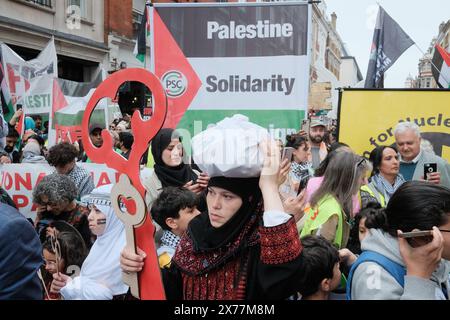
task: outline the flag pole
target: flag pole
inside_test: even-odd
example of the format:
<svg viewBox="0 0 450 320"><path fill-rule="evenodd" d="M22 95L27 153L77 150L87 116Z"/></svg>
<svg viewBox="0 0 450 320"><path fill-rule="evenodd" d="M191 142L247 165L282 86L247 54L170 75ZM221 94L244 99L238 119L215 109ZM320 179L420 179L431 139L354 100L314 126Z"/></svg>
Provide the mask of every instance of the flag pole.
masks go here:
<svg viewBox="0 0 450 320"><path fill-rule="evenodd" d="M153 3L149 0L147 1L148 9L149 20L150 30L150 70L153 74L155 71L154 50L154 8Z"/></svg>
<svg viewBox="0 0 450 320"><path fill-rule="evenodd" d="M434 59L432 58L431 57L430 62L431 64L440 75L446 82L450 83L449 81L440 71L435 65L432 60ZM422 54L424 56L427 54L415 43L414 43L415 45ZM435 46L437 42L436 42L434 46ZM436 46L435 49L436 51Z"/></svg>
<svg viewBox="0 0 450 320"><path fill-rule="evenodd" d="M147 0L146 3L146 10L143 12L147 14L147 19L150 15L149 12L149 8L152 4L151 5L151 1ZM147 69L147 56L146 52L145 51L144 60L144 69ZM146 47L147 47L147 35L145 38L146 43ZM150 24L150 21L147 20L149 24ZM144 50L146 51L148 49Z"/></svg>

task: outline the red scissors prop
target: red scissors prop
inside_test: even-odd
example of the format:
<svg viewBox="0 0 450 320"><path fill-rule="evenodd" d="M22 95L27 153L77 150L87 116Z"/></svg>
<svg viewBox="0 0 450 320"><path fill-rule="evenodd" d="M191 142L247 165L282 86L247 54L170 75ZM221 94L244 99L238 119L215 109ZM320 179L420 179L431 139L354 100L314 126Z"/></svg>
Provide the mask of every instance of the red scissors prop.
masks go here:
<svg viewBox="0 0 450 320"><path fill-rule="evenodd" d="M84 148L89 158L96 163L103 163L123 174L118 183L112 190L112 202L118 216L124 223L127 235L127 245L136 250L136 245L146 253L146 260L142 271L136 276L124 274L124 280L130 287L132 293L135 297L147 300L165 299L165 295L158 262L153 236L155 230L144 201L146 191L140 180L140 163L142 155L147 152L150 141L162 127L167 113L167 97L159 79L155 75L144 69L132 68L119 71L113 74L100 84L89 101L82 120L82 140ZM143 83L152 91L154 111L150 120L144 121L138 110L133 113L131 120L131 125L134 138L130 156L128 160L114 151L114 144L112 136L106 130L102 130L103 145L99 148L95 147L90 139L88 130L90 117L99 101L104 98L110 98L114 100L120 86L127 81L133 81ZM126 209L119 205L119 201L125 205Z"/></svg>

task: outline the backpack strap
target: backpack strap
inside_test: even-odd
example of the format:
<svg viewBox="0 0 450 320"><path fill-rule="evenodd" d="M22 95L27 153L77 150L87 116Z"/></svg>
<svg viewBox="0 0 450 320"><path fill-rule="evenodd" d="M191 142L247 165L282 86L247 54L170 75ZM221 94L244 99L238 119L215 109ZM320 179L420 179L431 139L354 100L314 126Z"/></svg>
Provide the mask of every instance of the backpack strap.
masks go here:
<svg viewBox="0 0 450 320"><path fill-rule="evenodd" d="M353 274L359 265L365 262L373 262L384 268L403 288L404 286L404 278L406 274L406 269L401 265L395 262L388 258L383 255L373 251L363 251L356 261L351 267L349 275L347 279L347 300L351 300L351 290Z"/></svg>

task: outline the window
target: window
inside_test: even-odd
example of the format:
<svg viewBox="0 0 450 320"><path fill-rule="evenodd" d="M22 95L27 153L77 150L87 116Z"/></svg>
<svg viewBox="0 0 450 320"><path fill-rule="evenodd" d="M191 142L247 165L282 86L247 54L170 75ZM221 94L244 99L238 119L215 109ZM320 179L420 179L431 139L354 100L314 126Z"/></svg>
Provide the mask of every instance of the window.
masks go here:
<svg viewBox="0 0 450 320"><path fill-rule="evenodd" d="M76 6L81 9L79 11L82 18L87 18L86 1L87 0L68 0L68 6Z"/></svg>
<svg viewBox="0 0 450 320"><path fill-rule="evenodd" d="M51 0L27 0L25 1L40 5L45 7L52 8L52 5Z"/></svg>

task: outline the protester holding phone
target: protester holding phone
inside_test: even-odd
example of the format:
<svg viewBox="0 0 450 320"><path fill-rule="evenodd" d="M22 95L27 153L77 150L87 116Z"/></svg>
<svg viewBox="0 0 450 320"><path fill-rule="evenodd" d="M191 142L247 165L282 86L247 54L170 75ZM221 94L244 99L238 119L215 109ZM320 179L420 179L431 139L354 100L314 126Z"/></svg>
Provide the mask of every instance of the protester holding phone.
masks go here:
<svg viewBox="0 0 450 320"><path fill-rule="evenodd" d="M286 148L290 148L292 152L290 177L294 187L294 191L297 195L303 189L304 189L308 180L313 174L313 170L311 164L308 160L310 156L311 150L310 145L306 137L296 134L291 135L286 135Z"/></svg>
<svg viewBox="0 0 450 320"><path fill-rule="evenodd" d="M396 127L394 131L397 147L401 156L400 159L400 173L402 174L406 181L415 180L426 180L431 183L442 185L450 189L450 166L446 160L431 153L421 150L421 136L419 127L415 123L407 122L401 122ZM424 173L425 165L431 163L436 165L436 171Z"/></svg>
<svg viewBox="0 0 450 320"><path fill-rule="evenodd" d="M450 189L421 181L411 181L403 184L392 196L386 208L369 208L376 217L368 234L361 244L362 253L358 259L353 265L348 281L348 293L352 299L378 299L382 300L411 299L441 300L448 299L449 289L448 285L450 268L448 261L450 257L450 200ZM367 253L376 254L370 259L362 260Z"/></svg>
<svg viewBox="0 0 450 320"><path fill-rule="evenodd" d="M152 154L155 161L154 170L154 174L148 177L144 177L143 182L146 189L146 203L149 208L162 190L162 188L170 186L177 187L185 187L195 193L200 193L205 190L208 184L209 178L205 173L201 173L191 168L191 166L183 162L183 147L180 135L174 129L166 128L159 131L157 135L153 138L151 145Z"/></svg>

